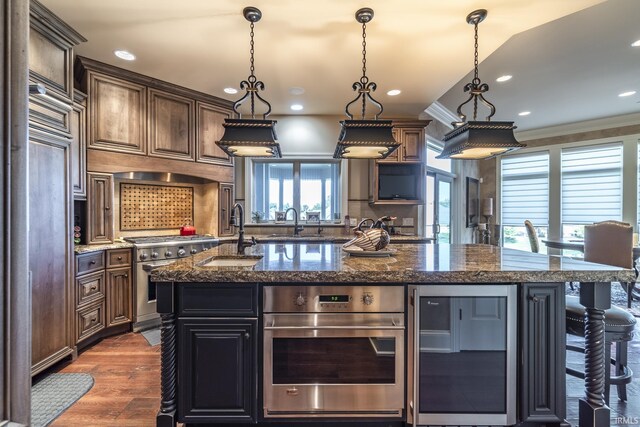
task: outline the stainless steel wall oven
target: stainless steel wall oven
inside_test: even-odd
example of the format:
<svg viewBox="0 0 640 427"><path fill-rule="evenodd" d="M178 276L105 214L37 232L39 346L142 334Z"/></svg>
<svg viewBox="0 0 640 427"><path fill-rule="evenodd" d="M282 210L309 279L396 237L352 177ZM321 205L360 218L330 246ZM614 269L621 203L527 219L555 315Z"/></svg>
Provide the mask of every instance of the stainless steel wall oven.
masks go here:
<svg viewBox="0 0 640 427"><path fill-rule="evenodd" d="M264 417L402 417L404 408L405 367L404 338L405 333L404 312L404 287L396 286L264 286Z"/></svg>

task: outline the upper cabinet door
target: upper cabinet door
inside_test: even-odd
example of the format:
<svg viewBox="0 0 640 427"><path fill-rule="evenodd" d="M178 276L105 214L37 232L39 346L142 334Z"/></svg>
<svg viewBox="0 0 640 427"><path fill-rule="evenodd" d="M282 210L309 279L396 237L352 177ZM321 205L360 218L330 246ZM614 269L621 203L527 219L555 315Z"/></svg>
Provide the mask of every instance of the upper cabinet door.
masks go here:
<svg viewBox="0 0 640 427"><path fill-rule="evenodd" d="M403 147L402 144L388 156L386 158L378 160L378 162L396 162L400 161L402 155ZM397 142L402 143L400 129L394 128L392 132L394 138Z"/></svg>
<svg viewBox="0 0 640 427"><path fill-rule="evenodd" d="M419 129L401 129L401 139L403 143L403 156L402 161L413 162L420 162L424 159L425 139L425 133L424 128Z"/></svg>
<svg viewBox="0 0 640 427"><path fill-rule="evenodd" d="M72 139L71 142L71 175L74 199L78 199L82 200L86 199L86 111L84 106L80 103L74 102L70 118L70 126Z"/></svg>
<svg viewBox="0 0 640 427"><path fill-rule="evenodd" d="M69 100L73 97L71 62L72 52L69 45L55 33L47 31L46 25L40 22L32 19L29 37L29 61L30 79L39 83L44 84L48 91L52 91L60 95Z"/></svg>
<svg viewBox="0 0 640 427"><path fill-rule="evenodd" d="M146 87L119 79L90 72L89 77L88 93L89 105L88 109L89 117L89 147L105 150L141 154L146 154L146 128L145 124L146 114Z"/></svg>
<svg viewBox="0 0 640 427"><path fill-rule="evenodd" d="M149 155L152 156L185 160L194 160L194 117L195 103L192 99L150 88L149 93Z"/></svg>
<svg viewBox="0 0 640 427"><path fill-rule="evenodd" d="M232 165L232 160L222 149L217 146L216 141L220 140L224 133L224 129L223 124L225 119L230 117L230 110L208 104L199 102L197 104L197 155L196 159L198 162L228 165Z"/></svg>

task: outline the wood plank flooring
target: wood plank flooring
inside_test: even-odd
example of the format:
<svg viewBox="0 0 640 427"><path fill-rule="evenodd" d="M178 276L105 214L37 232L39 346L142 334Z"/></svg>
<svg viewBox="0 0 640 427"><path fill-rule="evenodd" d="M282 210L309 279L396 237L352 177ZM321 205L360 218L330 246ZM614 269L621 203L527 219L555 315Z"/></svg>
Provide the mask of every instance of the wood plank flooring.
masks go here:
<svg viewBox="0 0 640 427"><path fill-rule="evenodd" d="M138 427L155 426L155 417L160 405L160 345L151 347L140 333L129 333L106 339L80 354L76 361L69 363L58 372L90 373L94 378L95 383L92 389L50 425L54 426L74 427L107 426Z"/></svg>

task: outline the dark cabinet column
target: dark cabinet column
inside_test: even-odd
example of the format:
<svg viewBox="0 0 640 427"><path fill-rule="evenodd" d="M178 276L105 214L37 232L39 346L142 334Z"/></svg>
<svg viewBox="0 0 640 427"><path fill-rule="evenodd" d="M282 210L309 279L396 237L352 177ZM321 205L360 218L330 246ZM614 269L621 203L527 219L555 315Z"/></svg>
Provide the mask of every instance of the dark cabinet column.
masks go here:
<svg viewBox="0 0 640 427"><path fill-rule="evenodd" d="M255 386L257 359L257 319L200 319L178 319L179 352L178 357L179 397L178 410L180 422L197 422L204 419L218 422L243 420L249 422L255 420L257 395Z"/></svg>
<svg viewBox="0 0 640 427"><path fill-rule="evenodd" d="M522 362L520 379L521 397L521 421L536 423L563 423L566 416L566 402L565 367L566 363L565 348L565 304L564 287L557 284L525 284L522 288L521 332Z"/></svg>

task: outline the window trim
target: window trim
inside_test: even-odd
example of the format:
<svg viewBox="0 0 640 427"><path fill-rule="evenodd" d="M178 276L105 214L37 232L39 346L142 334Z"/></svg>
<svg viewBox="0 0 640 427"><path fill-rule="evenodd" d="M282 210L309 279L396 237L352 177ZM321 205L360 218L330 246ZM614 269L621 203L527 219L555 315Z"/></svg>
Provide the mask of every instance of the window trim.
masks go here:
<svg viewBox="0 0 640 427"><path fill-rule="evenodd" d="M348 176L349 176L348 161L344 160L329 159L319 155L320 156L291 157L287 157L279 159L271 159L248 158L244 159L244 199L237 199L244 202L245 212L253 212L254 163L293 163L294 167L294 206L299 212L300 199L299 187L300 163L335 163L339 165L338 172L338 186L340 193L338 205L341 217L340 224L344 224L344 215L347 215L349 183ZM273 220L269 220L263 225L274 226L290 226L290 224L276 224ZM245 225L256 225L251 220L251 215L245 215ZM333 223L333 220L326 220L326 223Z"/></svg>

